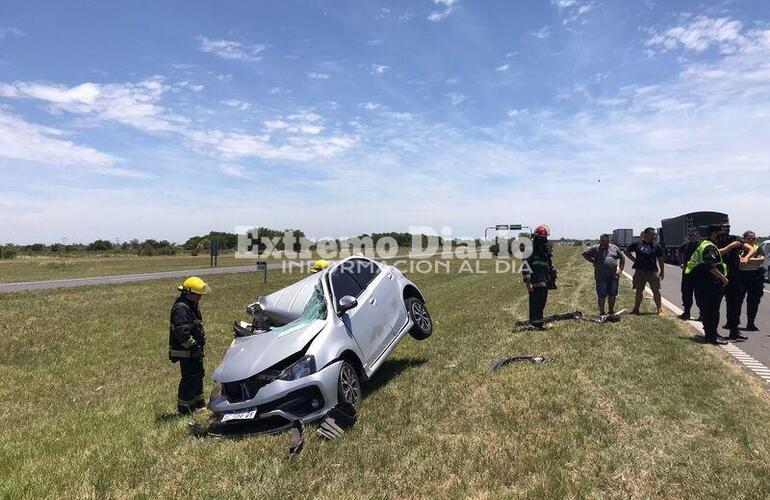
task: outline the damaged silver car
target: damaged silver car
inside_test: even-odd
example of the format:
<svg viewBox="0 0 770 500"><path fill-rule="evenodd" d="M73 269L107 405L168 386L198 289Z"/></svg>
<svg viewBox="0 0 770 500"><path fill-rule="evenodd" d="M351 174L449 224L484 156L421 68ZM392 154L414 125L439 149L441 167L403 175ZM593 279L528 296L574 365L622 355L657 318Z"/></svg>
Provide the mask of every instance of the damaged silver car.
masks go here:
<svg viewBox="0 0 770 500"><path fill-rule="evenodd" d="M286 288L260 298L248 308L253 318L252 324L244 323L234 326L236 337L213 376L216 383L208 405L217 418L209 430L216 435L273 432L289 427L296 420L307 422L322 418L339 403L350 403L357 411L362 399L361 383L372 377L406 334L423 341L432 334L433 324L420 291L398 268L360 256L354 256L343 260Z"/></svg>

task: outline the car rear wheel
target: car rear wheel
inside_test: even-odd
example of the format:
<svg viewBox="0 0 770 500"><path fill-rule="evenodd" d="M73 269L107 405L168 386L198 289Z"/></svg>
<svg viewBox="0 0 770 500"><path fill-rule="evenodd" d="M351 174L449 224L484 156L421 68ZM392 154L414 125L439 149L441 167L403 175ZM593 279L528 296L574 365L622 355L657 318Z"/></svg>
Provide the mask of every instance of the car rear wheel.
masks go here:
<svg viewBox="0 0 770 500"><path fill-rule="evenodd" d="M343 360L338 382L338 403L348 403L354 407L358 411L361 400L361 387L359 377L354 367L346 361Z"/></svg>
<svg viewBox="0 0 770 500"><path fill-rule="evenodd" d="M405 301L407 312L413 324L409 334L417 340L424 340L431 336L433 329L433 324L430 316L424 303L418 299L413 297L409 297Z"/></svg>

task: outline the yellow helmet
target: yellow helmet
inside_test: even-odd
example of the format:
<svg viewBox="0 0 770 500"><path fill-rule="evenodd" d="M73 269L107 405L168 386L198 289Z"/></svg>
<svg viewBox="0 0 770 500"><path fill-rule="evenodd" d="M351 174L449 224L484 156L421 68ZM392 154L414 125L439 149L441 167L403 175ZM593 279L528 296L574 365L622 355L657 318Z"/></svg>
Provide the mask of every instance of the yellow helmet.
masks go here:
<svg viewBox="0 0 770 500"><path fill-rule="evenodd" d="M182 292L187 292L194 293L200 295L204 295L211 290L209 286L199 277L188 277L182 284L177 287L178 290Z"/></svg>
<svg viewBox="0 0 770 500"><path fill-rule="evenodd" d="M311 269L311 273L316 273L330 266L331 264L329 261L321 259L322 260L317 260L313 265Z"/></svg>

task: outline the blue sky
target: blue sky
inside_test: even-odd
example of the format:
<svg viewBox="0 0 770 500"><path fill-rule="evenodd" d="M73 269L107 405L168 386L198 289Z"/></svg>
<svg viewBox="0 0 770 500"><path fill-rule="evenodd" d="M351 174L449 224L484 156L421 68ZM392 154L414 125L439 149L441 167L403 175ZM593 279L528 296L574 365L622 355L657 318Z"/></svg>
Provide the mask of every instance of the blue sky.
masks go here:
<svg viewBox="0 0 770 500"><path fill-rule="evenodd" d="M480 0L215 2L48 2L20 0L0 3L0 242L151 238L183 241L190 235L248 225L301 228L314 237L341 236L418 226L451 227L455 236L480 236L487 225L501 223L550 224L555 236L589 237L614 228L656 226L661 218L701 209L728 211L735 227L770 234L770 178L770 2L606 1L593 0L485 1Z"/></svg>

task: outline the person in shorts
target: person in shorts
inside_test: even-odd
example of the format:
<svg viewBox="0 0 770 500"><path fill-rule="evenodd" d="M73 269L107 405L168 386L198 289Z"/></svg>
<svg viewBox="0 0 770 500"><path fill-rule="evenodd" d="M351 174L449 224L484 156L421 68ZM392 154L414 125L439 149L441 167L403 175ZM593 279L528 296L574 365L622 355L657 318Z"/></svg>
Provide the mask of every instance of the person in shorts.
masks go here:
<svg viewBox="0 0 770 500"><path fill-rule="evenodd" d="M634 307L630 314L639 314L639 310L643 297L645 286L649 285L652 291L658 315L663 315L660 287L660 282L664 279L665 267L662 247L656 240L657 235L654 228L648 227L643 232L639 241L633 243L626 248L625 254L633 263L634 274L633 279L633 287L636 292Z"/></svg>
<svg viewBox="0 0 770 500"><path fill-rule="evenodd" d="M605 302L608 302L610 316L615 314L615 304L619 286L619 278L623 271L625 264L625 257L619 248L610 242L610 234L601 234L599 244L591 247L581 254L586 260L594 265L594 271L598 301L599 315L605 316Z"/></svg>

